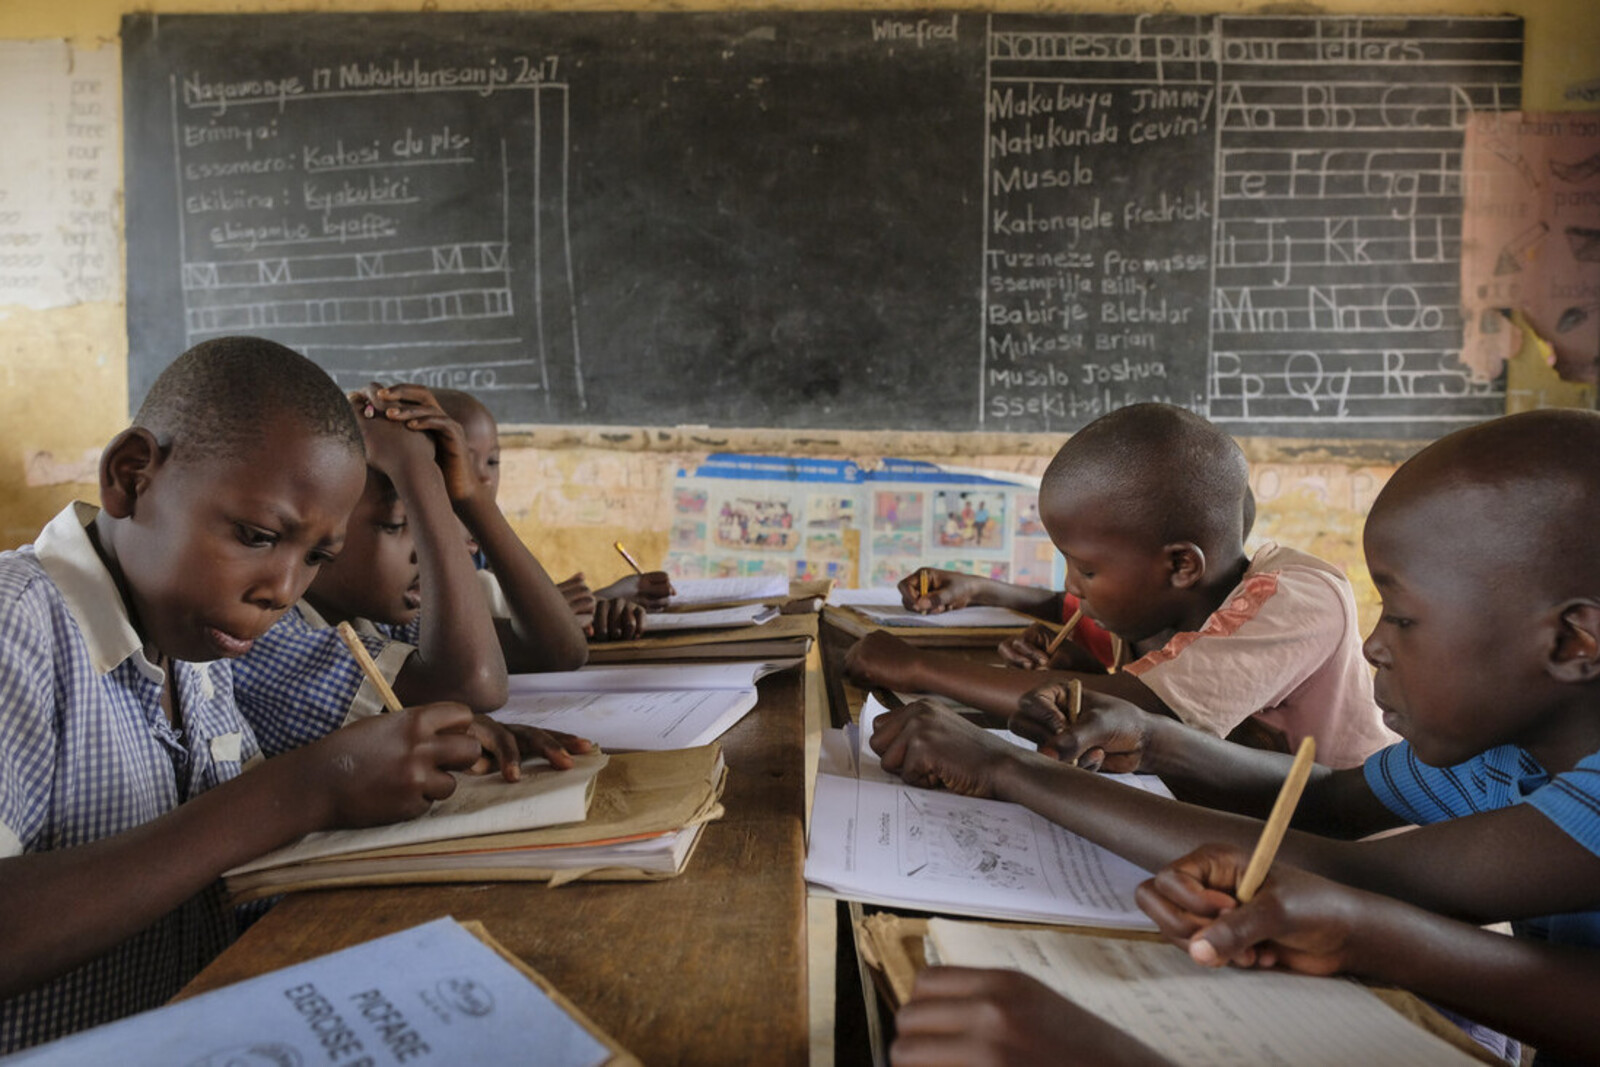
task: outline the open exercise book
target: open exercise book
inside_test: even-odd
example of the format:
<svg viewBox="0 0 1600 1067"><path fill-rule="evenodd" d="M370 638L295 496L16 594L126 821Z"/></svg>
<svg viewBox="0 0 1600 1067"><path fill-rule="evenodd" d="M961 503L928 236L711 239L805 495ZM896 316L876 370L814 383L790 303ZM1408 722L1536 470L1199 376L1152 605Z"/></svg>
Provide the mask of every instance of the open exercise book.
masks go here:
<svg viewBox="0 0 1600 1067"><path fill-rule="evenodd" d="M667 603L670 610L754 600L780 601L790 597L790 580L782 575L760 575L758 576L696 579L677 579L673 580L674 594Z"/></svg>
<svg viewBox="0 0 1600 1067"><path fill-rule="evenodd" d="M958 629L963 628L1024 628L1038 620L1006 608L991 606L971 606L938 613L923 614L907 609L897 588L873 588L856 590L836 589L830 594L829 605L853 609L873 624L884 627L916 627Z"/></svg>
<svg viewBox="0 0 1600 1067"><path fill-rule="evenodd" d="M412 824L340 832L344 846L336 853L293 845L224 873L225 884L233 899L242 901L283 892L348 885L500 881L646 880L673 877L684 869L706 823L721 817L726 770L719 744L686 749L578 757L580 766L597 768L587 818L539 828L469 832L407 844L392 844L391 832ZM516 789L492 774L473 780L489 791ZM564 778L578 771L542 772Z"/></svg>
<svg viewBox="0 0 1600 1067"><path fill-rule="evenodd" d="M589 648L589 663L602 663L761 660L804 656L809 650L816 629L815 617L807 615L780 614L763 623L680 631L662 631L654 628L654 622L670 615L650 614L645 635L635 639L592 643Z"/></svg>
<svg viewBox="0 0 1600 1067"><path fill-rule="evenodd" d="M1464 1065L1478 1061L1400 1015L1372 992L1353 980L1231 968L1201 969L1180 948L1163 942L1086 935L1072 931L1005 927L935 918L929 921L925 950L928 963L1021 970L1173 1061L1191 1067L1233 1067L1242 1063L1293 1064L1297 1067L1342 1067L1347 1064Z"/></svg>
<svg viewBox="0 0 1600 1067"><path fill-rule="evenodd" d="M715 740L753 708L757 701L756 681L768 674L799 664L798 658L775 661L713 663L586 666L578 671L514 675L510 680L510 696L505 706L492 714L497 720L570 733L593 740L608 751L653 750L693 747Z"/></svg>
<svg viewBox="0 0 1600 1067"><path fill-rule="evenodd" d="M1134 889L1149 873L1017 804L912 787L884 771L866 742L882 706L871 697L862 709L859 742L851 746L844 731L825 741L816 784L805 872L808 883L852 900L953 914L1003 919L1142 928L1153 926L1134 901ZM1114 775L1128 787L1172 795L1158 779L1149 775Z"/></svg>
<svg viewBox="0 0 1600 1067"><path fill-rule="evenodd" d="M6 1063L76 1063L147 1067L341 1063L527 1063L530 1056L546 1067L596 1067L640 1062L590 1022L548 982L497 944L478 923L461 924L447 917L84 1032L18 1054Z"/></svg>
<svg viewBox="0 0 1600 1067"><path fill-rule="evenodd" d="M779 606L767 604L752 604L726 607L652 613L646 618L646 633L671 633L679 631L758 626L778 617Z"/></svg>

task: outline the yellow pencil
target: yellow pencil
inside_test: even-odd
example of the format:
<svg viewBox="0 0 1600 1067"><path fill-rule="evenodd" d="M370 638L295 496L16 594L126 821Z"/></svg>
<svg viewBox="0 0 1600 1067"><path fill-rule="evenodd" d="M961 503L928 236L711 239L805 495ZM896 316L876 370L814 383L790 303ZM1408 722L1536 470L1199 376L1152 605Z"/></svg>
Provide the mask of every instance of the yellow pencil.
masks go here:
<svg viewBox="0 0 1600 1067"><path fill-rule="evenodd" d="M1071 636L1084 614L1083 610L1080 606L1058 632L1047 646L1044 666L1046 667L1066 640Z"/></svg>
<svg viewBox="0 0 1600 1067"><path fill-rule="evenodd" d="M1235 894L1239 903L1248 903L1262 884L1285 834L1314 762L1316 741L1308 736L1303 739Z"/></svg>
<svg viewBox="0 0 1600 1067"><path fill-rule="evenodd" d="M919 571L919 586L920 590L919 599L926 599L928 595L928 573L925 567Z"/></svg>
<svg viewBox="0 0 1600 1067"><path fill-rule="evenodd" d="M614 542L614 548L630 566L636 574L643 575L644 571L640 565L619 540Z"/></svg>
<svg viewBox="0 0 1600 1067"><path fill-rule="evenodd" d="M336 629L358 663L364 674L381 696L386 712L398 712L402 710L402 705L348 621L340 623Z"/></svg>

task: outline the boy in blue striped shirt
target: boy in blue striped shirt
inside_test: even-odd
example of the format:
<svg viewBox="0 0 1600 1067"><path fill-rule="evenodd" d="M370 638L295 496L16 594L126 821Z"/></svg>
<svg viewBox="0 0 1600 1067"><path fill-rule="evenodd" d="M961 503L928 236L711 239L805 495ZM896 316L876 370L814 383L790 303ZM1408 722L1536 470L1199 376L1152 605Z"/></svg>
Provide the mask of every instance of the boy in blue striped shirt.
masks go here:
<svg viewBox="0 0 1600 1067"><path fill-rule="evenodd" d="M1280 854L1281 862L1367 892L1473 923L1512 921L1518 940L1469 946L1412 917L1384 923L1371 899L1345 907L1345 917L1370 912L1374 930L1409 931L1410 941L1389 939L1361 973L1397 983L1540 1046L1542 1063L1557 1055L1600 1057L1586 1009L1600 989L1600 841L1600 459L1600 413L1549 409L1506 417L1448 435L1405 463L1378 495L1366 525L1363 543L1384 613L1364 647L1386 724L1407 739L1372 756L1362 768L1314 770ZM871 744L906 781L1017 801L1153 871L1207 842L1248 853L1287 770L1288 757L1229 745L1105 696L1085 694L1086 709L1074 728L1064 721L1065 694L1050 686L1027 697L1012 727L1062 753L1062 762L1007 746L924 704L881 716ZM1120 787L1085 768L1156 772L1187 805ZM1213 892L1237 881L1221 861L1190 859L1186 875ZM1218 929L1217 955L1245 955L1251 944ZM1403 834L1356 840L1408 824L1419 827Z"/></svg>

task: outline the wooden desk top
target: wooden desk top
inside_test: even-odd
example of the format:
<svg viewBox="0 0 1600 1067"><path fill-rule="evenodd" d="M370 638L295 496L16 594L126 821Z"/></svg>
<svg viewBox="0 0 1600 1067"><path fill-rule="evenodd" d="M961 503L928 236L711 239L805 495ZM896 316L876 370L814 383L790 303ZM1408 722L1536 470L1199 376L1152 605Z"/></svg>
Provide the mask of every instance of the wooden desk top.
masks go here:
<svg viewBox="0 0 1600 1067"><path fill-rule="evenodd" d="M445 915L481 921L499 941L546 977L597 1024L647 1064L804 1064L808 1056L807 963L803 866L805 673L793 667L760 681L758 706L722 738L729 771L724 818L709 825L686 871L676 879L651 883L580 883L552 889L542 884L486 884L333 890L294 894L284 899L184 989L183 996L199 993Z"/></svg>
<svg viewBox="0 0 1600 1067"><path fill-rule="evenodd" d="M1010 631L989 628L978 630L964 628L955 630L908 627L875 627L856 611L835 606L826 606L821 617L819 640L824 671L830 725L840 727L856 719L855 711L861 703L861 694L848 681L844 667L845 654L870 629L883 629L921 648L932 648L943 654L983 663L1002 663L996 647Z"/></svg>

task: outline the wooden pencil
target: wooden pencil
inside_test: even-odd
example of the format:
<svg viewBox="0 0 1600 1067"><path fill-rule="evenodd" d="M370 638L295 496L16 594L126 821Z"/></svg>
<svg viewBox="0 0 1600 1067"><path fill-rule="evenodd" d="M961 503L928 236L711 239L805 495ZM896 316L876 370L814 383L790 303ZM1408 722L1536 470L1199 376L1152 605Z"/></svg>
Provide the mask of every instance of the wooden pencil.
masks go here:
<svg viewBox="0 0 1600 1067"><path fill-rule="evenodd" d="M402 710L402 706L389 684L377 667L366 648L348 621L339 623L337 631L353 655L365 676L378 692L383 701L385 711L398 712Z"/></svg>
<svg viewBox="0 0 1600 1067"><path fill-rule="evenodd" d="M1235 894L1240 903L1249 903L1264 880L1288 827L1299 799L1308 779L1315 757L1315 740L1308 736L1302 740L1290 770L1285 780Z"/></svg>
<svg viewBox="0 0 1600 1067"><path fill-rule="evenodd" d="M620 540L614 542L613 546L615 549L629 565L637 575L643 575L644 571L640 565L624 546Z"/></svg>
<svg viewBox="0 0 1600 1067"><path fill-rule="evenodd" d="M887 688L879 687L874 687L868 691L884 708L892 710L906 706L905 702L895 693Z"/></svg>
<svg viewBox="0 0 1600 1067"><path fill-rule="evenodd" d="M1081 714L1082 702L1082 682L1075 678L1068 681L1069 699L1067 722L1069 727L1075 726Z"/></svg>
<svg viewBox="0 0 1600 1067"><path fill-rule="evenodd" d="M1052 639L1046 648L1045 667L1052 660L1057 652L1067 639L1071 636L1084 614L1083 609L1079 607Z"/></svg>

